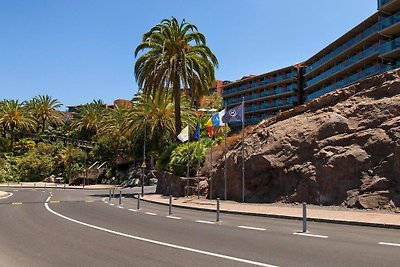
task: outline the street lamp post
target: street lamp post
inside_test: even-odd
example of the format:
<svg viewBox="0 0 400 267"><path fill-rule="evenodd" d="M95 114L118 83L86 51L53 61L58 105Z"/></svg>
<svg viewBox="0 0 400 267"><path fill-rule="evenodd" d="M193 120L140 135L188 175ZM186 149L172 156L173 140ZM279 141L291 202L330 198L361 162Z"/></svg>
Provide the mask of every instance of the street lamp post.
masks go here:
<svg viewBox="0 0 400 267"><path fill-rule="evenodd" d="M141 189L141 193L143 197L144 193L144 180L146 164L145 162L146 148L146 117L144 120L144 135L143 152L143 162L141 168L142 166L142 174Z"/></svg>

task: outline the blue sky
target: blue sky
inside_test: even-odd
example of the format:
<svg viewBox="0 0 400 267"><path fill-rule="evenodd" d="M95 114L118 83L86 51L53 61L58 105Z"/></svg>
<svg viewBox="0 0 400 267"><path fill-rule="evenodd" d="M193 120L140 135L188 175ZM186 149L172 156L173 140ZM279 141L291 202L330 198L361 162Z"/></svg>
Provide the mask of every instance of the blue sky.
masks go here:
<svg viewBox="0 0 400 267"><path fill-rule="evenodd" d="M300 62L307 59L375 12L377 7L377 0L337 0L333 1L319 0L200 0L155 0L151 1L129 0L0 0L0 99L17 99L21 101L30 99L39 94L49 94L65 105L73 105L90 102L94 99L101 99L107 103L119 98L130 99L137 90L137 86L133 73L134 58L133 51L139 43L143 34L164 18L176 17L197 25L200 31L206 36L208 45L216 55L219 61L219 67L216 72L218 80L236 80L248 74L259 74Z"/></svg>

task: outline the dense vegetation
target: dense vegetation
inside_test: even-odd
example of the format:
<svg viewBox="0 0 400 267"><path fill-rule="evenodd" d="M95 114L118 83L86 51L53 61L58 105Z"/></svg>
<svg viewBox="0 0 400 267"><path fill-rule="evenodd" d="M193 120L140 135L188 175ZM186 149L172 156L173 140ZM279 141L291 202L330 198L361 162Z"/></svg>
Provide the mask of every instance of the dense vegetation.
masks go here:
<svg viewBox="0 0 400 267"><path fill-rule="evenodd" d="M188 157L187 144L180 143L176 137L188 123L192 134L198 120L204 125L208 118L204 117L199 118L196 111L203 102L203 108L221 108L222 98L216 95L207 96L210 88L215 79L214 69L218 63L217 58L207 46L205 36L198 31L196 26L183 20L180 24L174 17L162 21L143 35L142 41L135 50L135 54L138 58L135 67L135 76L141 91L134 97L129 105L118 105L109 109L100 99L80 106L75 114L67 114L59 111L62 105L58 100L46 95L41 95L22 103L16 100L0 100L0 182L9 181L38 181L51 175L60 176L69 181L83 173L86 167L95 162L108 162L107 170L104 174L104 179L121 176L121 167L141 165L145 149L147 165L155 160L156 168L173 172L179 175L185 174ZM190 163L190 174L196 173L198 167L204 163L204 153L211 144L205 131L202 131L202 140L198 143L189 143Z"/></svg>

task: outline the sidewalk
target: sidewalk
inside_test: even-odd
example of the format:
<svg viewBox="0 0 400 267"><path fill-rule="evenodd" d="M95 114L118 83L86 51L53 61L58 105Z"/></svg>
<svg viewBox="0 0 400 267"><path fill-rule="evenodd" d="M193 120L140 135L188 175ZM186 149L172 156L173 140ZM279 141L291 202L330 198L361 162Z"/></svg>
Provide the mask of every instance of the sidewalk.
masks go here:
<svg viewBox="0 0 400 267"><path fill-rule="evenodd" d="M75 189L96 190L102 190L111 188L115 187L112 185L99 184L93 185L85 185L85 187L81 186L83 185L71 186L66 184L58 183L53 183L35 182L37 183L31 182L23 182L22 184L20 183L4 183L0 184L0 189L7 189L8 187L13 188L56 188Z"/></svg>
<svg viewBox="0 0 400 267"><path fill-rule="evenodd" d="M327 207L311 205L307 205L307 217L309 221L327 222L332 223L367 226L400 229L400 214L388 212L373 211L349 209L340 207ZM242 203L221 200L220 205L221 213L231 213L270 217L276 218L297 219L302 219L302 205L288 204L276 204ZM196 195L192 197L173 197L173 206L201 210L216 210L216 200L211 200L202 198L198 199ZM145 195L142 200L161 204L168 205L169 201L169 197L155 194Z"/></svg>

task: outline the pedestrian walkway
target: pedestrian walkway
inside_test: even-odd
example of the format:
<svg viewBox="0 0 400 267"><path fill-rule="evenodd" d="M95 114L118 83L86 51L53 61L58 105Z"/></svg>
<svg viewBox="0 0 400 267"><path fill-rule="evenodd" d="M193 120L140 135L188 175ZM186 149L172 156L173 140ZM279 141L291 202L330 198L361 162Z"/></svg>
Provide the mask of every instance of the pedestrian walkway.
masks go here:
<svg viewBox="0 0 400 267"><path fill-rule="evenodd" d="M344 224L369 226L400 229L400 214L388 212L348 209L340 207L327 207L311 205L307 205L307 220L314 221L336 223ZM232 201L226 201L220 200L220 208L221 212L242 214L279 218L298 219L302 219L302 205L288 204L270 204L248 203L240 203ZM173 206L203 210L216 210L216 200L211 200L203 198L199 198L196 196L191 197L173 197ZM168 205L169 201L169 197L156 194L142 196L142 200Z"/></svg>

